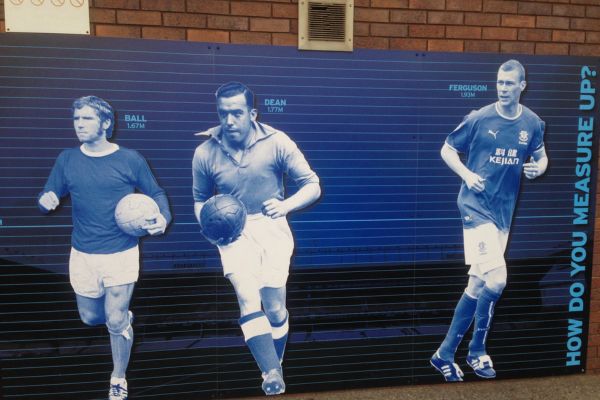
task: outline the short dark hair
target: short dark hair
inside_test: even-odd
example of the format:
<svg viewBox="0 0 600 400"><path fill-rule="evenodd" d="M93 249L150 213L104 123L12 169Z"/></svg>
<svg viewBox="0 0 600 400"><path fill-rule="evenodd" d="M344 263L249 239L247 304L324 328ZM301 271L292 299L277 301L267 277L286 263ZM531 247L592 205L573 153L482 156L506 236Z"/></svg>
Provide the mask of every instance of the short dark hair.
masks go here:
<svg viewBox="0 0 600 400"><path fill-rule="evenodd" d="M110 125L106 132L106 137L109 138L112 136L114 125L114 112L112 106L107 102L101 98L94 96L85 96L77 99L73 101L72 108L73 113L76 109L80 109L87 106L95 110L102 123L106 121L110 121Z"/></svg>
<svg viewBox="0 0 600 400"><path fill-rule="evenodd" d="M525 69L522 64L518 61L514 59L510 59L502 64L499 69L500 70L510 72L508 71L517 70L518 72L520 81L524 81L526 76Z"/></svg>
<svg viewBox="0 0 600 400"><path fill-rule="evenodd" d="M245 96L247 105L250 109L254 109L254 93L245 85L239 82L233 81L224 84L219 87L215 93L216 99L223 98L227 98L242 94Z"/></svg>

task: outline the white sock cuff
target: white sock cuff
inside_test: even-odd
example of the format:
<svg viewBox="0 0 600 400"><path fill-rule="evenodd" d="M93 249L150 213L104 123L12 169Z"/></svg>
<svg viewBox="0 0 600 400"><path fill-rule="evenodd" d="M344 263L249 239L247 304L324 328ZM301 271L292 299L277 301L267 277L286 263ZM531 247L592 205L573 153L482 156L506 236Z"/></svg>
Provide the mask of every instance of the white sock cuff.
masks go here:
<svg viewBox="0 0 600 400"><path fill-rule="evenodd" d="M279 339L283 337L288 334L289 328L289 318L286 317L285 322L280 326L273 326L272 329L272 333L273 339Z"/></svg>
<svg viewBox="0 0 600 400"><path fill-rule="evenodd" d="M240 326L242 330L246 342L252 338L258 336L266 334L271 334L271 326L266 316L262 315L262 316L255 318L241 324Z"/></svg>

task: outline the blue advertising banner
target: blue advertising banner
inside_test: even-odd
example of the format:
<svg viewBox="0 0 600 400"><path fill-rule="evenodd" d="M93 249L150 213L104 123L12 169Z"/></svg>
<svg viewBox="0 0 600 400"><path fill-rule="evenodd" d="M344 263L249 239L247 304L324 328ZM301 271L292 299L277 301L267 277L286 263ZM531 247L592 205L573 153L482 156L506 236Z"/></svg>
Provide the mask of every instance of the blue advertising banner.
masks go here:
<svg viewBox="0 0 600 400"><path fill-rule="evenodd" d="M70 180L56 210L44 215L37 202L62 151L72 148L83 158L76 129L83 107L71 108L75 99L93 94L107 101L116 111L113 143L139 152L166 193L173 219L164 235L147 236L140 240L141 269L129 307L135 315L127 377L131 398L227 398L280 390L277 378L261 379L261 369L273 362L270 351L254 349L256 338L266 333L282 361L286 393L384 385L578 373L584 370L589 310L597 156L598 58L485 54L457 54L359 50L352 53L301 52L293 48L100 38L69 35L1 34L0 39L0 347L2 392L6 399L105 399L112 368L111 340L103 321L92 328L82 323L69 275L77 184ZM301 207L287 215L294 243L287 283L258 282L250 313L245 308L244 291L255 245L222 255L246 241L261 242L251 235L251 217L241 238L220 250L202 236L193 205L207 199L193 193L192 158L197 180L258 202L270 183L277 182L272 209L265 205L255 220L278 221L285 231L285 219L275 218L282 197L300 199ZM253 150L284 135L291 140L273 150L275 166L263 184L249 184L257 176L240 173ZM214 97L219 86L233 80L253 90L255 115L236 94ZM101 195L91 184L86 205L91 216L107 211ZM65 176L103 183L103 170L66 169ZM223 277L223 265L230 259L236 275L245 276L242 287ZM527 69L526 84L517 69L499 70L499 66L514 57ZM307 178L297 162L296 145L315 175ZM318 176L320 195L318 201L302 191ZM265 255L289 245L268 235ZM221 159L236 165L236 178L221 178L232 172ZM196 134L217 126L212 137ZM284 358L277 343L288 341ZM209 154L195 157L199 145ZM288 290L273 294L270 287Z"/></svg>

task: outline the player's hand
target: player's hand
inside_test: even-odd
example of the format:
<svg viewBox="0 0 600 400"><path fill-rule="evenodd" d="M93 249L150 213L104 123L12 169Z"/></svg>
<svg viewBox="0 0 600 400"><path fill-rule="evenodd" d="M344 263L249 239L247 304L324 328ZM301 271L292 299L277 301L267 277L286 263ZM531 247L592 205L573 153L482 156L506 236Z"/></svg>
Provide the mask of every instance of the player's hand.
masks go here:
<svg viewBox="0 0 600 400"><path fill-rule="evenodd" d="M534 160L536 159L531 158L531 162L525 163L523 164L524 170L523 169L525 176L529 179L533 179L537 178L540 174L540 169L539 164Z"/></svg>
<svg viewBox="0 0 600 400"><path fill-rule="evenodd" d="M146 218L147 224L141 227L145 229L151 236L163 234L165 231L167 226L167 222L165 218L162 214L158 213Z"/></svg>
<svg viewBox="0 0 600 400"><path fill-rule="evenodd" d="M485 179L478 175L478 174L471 172L466 178L464 181L468 188L473 191L477 193L479 193L485 190Z"/></svg>
<svg viewBox="0 0 600 400"><path fill-rule="evenodd" d="M60 202L56 194L52 191L48 191L41 196L39 200L39 204L44 208L49 211L53 210L57 208Z"/></svg>
<svg viewBox="0 0 600 400"><path fill-rule="evenodd" d="M276 218L285 217L289 213L289 209L286 206L284 202L275 198L264 201L262 207L262 213L265 215L274 219Z"/></svg>

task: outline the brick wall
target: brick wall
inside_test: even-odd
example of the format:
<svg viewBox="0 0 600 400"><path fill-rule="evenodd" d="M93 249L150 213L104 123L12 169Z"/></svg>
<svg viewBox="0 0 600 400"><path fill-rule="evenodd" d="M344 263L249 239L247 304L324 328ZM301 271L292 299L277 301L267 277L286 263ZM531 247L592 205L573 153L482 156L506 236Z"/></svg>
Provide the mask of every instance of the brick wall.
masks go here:
<svg viewBox="0 0 600 400"><path fill-rule="evenodd" d="M547 0L521 1L499 0L355 0L355 48L432 51L479 52L498 52L555 55L600 56L600 0ZM90 0L90 15L93 35L119 37L297 46L297 0ZM600 219L596 219L596 242L594 253L590 330L587 370L600 374ZM5 30L3 7L4 0L0 0L0 32Z"/></svg>

